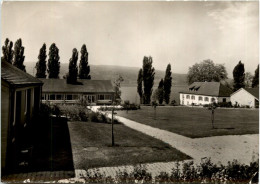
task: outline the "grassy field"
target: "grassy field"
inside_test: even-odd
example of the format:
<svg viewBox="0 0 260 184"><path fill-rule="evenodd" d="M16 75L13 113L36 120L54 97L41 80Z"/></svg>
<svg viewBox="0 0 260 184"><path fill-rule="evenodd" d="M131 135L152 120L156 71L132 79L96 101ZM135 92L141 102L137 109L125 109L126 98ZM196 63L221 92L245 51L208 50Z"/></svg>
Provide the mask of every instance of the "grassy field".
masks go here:
<svg viewBox="0 0 260 184"><path fill-rule="evenodd" d="M108 166L115 166L129 164L134 164L151 162L164 161L179 161L189 159L189 156L186 155L175 149L170 147L169 145L149 136L143 134L137 131L131 129L121 124L115 124L114 128L115 142L116 146L111 148L111 124L87 122L69 122L68 124L70 132L70 136L72 148L74 164L75 169L86 169L95 167Z"/></svg>
<svg viewBox="0 0 260 184"><path fill-rule="evenodd" d="M154 110L152 107L142 106L140 110L132 111L128 111L128 113L124 111L117 111L117 115L148 125L182 135L193 138L205 137L225 135L233 135L254 134L258 134L259 128L259 111L251 109L215 109L215 129L212 129L211 118L211 111L206 108L190 107L157 107L156 113L157 115L156 121L154 118Z"/></svg>

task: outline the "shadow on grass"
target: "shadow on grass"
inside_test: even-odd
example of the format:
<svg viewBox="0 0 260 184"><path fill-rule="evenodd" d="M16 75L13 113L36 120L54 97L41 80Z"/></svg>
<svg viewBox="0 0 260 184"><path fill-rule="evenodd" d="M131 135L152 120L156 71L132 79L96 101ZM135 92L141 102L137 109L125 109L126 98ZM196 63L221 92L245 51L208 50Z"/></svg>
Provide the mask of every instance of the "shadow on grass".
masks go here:
<svg viewBox="0 0 260 184"><path fill-rule="evenodd" d="M222 128L214 127L213 129L226 130L231 130L236 129L232 127L226 128Z"/></svg>
<svg viewBox="0 0 260 184"><path fill-rule="evenodd" d="M34 145L32 162L31 166L29 170L32 172L41 171L73 171L75 176L74 169L72 151L69 131L67 122L67 118L52 118L48 121L43 123L38 123L34 130L35 136L33 145Z"/></svg>

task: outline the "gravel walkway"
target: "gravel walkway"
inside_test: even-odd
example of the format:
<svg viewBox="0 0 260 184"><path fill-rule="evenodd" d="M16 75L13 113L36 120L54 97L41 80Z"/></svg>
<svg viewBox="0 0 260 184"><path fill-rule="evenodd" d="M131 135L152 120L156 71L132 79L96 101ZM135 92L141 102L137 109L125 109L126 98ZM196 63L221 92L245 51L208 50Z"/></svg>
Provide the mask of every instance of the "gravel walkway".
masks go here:
<svg viewBox="0 0 260 184"><path fill-rule="evenodd" d="M125 125L131 128L151 136L163 141L169 144L173 147L190 156L194 159L194 161L199 163L202 159L206 157L210 158L215 163L220 163L225 164L229 161L233 161L233 159L237 159L240 163L248 164L254 159L258 159L258 152L259 148L258 144L259 136L258 134L246 135L237 135L219 136L203 138L199 138L193 139L164 130L159 129L133 121L122 117L116 116L117 119ZM107 115L111 118L111 113Z"/></svg>

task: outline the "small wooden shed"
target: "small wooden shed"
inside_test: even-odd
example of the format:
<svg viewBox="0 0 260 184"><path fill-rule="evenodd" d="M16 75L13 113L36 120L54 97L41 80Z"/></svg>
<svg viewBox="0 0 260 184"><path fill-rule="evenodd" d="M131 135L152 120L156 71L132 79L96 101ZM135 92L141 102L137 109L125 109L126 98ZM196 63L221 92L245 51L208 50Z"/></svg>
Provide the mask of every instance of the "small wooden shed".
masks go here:
<svg viewBox="0 0 260 184"><path fill-rule="evenodd" d="M17 160L19 152L22 148L24 146L28 144L28 140L23 137L30 137L27 130L33 122L32 123L32 118L34 114L39 110L41 95L41 90L43 83L36 78L30 75L15 67L9 63L2 61L1 64L1 164L2 172L5 172L6 170L13 169L17 164Z"/></svg>

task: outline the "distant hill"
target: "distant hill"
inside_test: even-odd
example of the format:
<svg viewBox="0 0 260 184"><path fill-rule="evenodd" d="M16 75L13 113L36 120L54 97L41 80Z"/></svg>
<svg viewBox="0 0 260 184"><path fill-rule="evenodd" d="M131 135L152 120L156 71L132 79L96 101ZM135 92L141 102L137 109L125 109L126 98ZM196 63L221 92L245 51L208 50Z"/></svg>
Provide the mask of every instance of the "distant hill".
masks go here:
<svg viewBox="0 0 260 184"><path fill-rule="evenodd" d="M91 72L90 72L92 79L109 80L114 81L118 75L121 75L124 79L124 83L123 81L122 86L136 86L137 82L137 80L138 72L140 68L136 67L117 66L107 65L90 65ZM173 80L173 85L187 85L186 78L187 78L187 74L178 74L174 73L172 74ZM27 62L25 63L26 67L26 71L30 74L34 76L35 76L36 71L35 67L34 69L36 63L34 62ZM154 84L155 88L158 85L161 78L164 78L165 72L166 71L156 70L155 73L155 79ZM68 71L68 63L61 63L60 74L60 78L64 78L63 77Z"/></svg>

